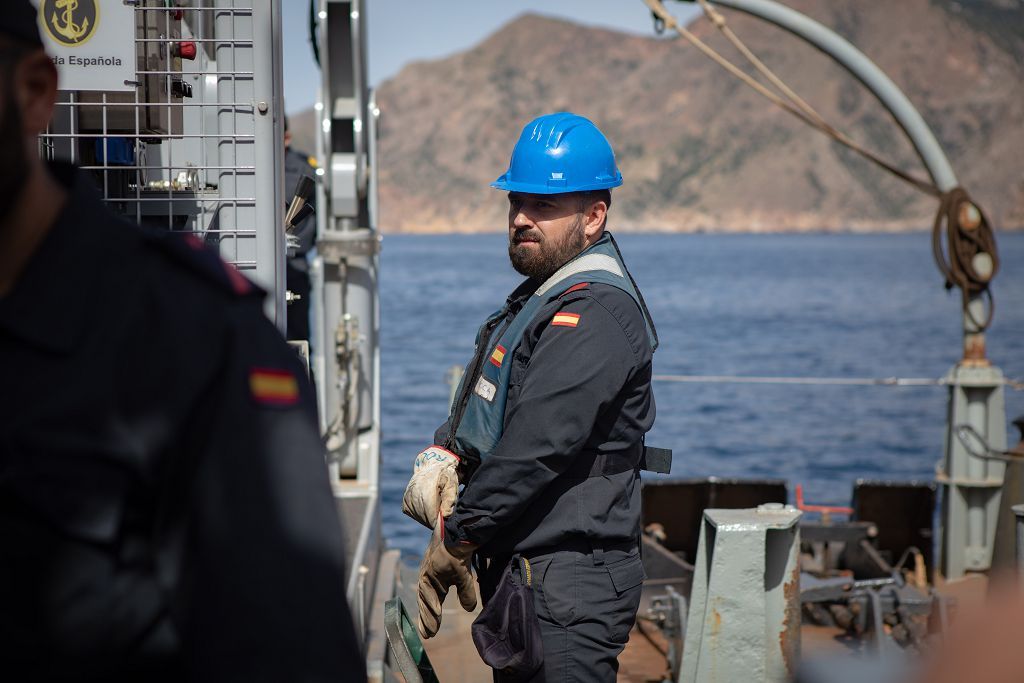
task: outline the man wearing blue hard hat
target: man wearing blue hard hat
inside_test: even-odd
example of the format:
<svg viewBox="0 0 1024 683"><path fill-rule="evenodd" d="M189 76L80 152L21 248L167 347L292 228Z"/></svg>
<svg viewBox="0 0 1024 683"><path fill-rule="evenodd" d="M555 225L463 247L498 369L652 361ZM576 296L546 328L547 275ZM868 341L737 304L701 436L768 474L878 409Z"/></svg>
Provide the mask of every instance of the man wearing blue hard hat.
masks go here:
<svg viewBox="0 0 1024 683"><path fill-rule="evenodd" d="M655 410L650 384L656 332L640 294L606 225L612 190L623 182L609 141L590 120L568 112L540 116L525 127L513 151L508 170L491 185L508 193L509 256L513 267L527 278L482 326L447 422L435 433L435 444L418 455L402 506L405 512L436 531L421 566L419 589L419 630L424 637L433 637L440 625L442 603L450 587L455 585L463 608L474 609L476 600L470 567L475 566L485 607L473 626L474 643L498 679L615 681L619 655L635 622L644 572L639 553L640 515L640 471L655 449L644 449L643 438L654 422Z"/></svg>

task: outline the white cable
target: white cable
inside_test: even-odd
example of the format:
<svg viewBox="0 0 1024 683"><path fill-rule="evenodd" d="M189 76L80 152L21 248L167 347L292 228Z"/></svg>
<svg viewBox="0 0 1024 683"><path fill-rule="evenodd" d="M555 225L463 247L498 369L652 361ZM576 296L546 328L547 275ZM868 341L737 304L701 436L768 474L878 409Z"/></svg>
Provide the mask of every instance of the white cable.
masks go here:
<svg viewBox="0 0 1024 683"><path fill-rule="evenodd" d="M741 376L701 375L655 375L651 378L656 381L687 383L713 383L758 384L812 385L889 386L944 386L950 384L946 379L889 377L885 378L852 378ZM1024 381L1005 379L1004 383L1014 389L1024 389Z"/></svg>

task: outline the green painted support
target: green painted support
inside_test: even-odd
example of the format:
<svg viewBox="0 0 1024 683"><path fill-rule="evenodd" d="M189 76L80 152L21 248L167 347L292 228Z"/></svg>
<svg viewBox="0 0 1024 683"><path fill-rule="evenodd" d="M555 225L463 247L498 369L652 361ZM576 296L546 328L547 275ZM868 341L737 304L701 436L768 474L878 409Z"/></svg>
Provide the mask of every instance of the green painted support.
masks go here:
<svg viewBox="0 0 1024 683"><path fill-rule="evenodd" d="M972 456L955 433L960 425L970 425L986 442L991 450L1002 451L1006 450L1006 425L1004 401L1004 378L999 369L992 366L970 366L965 363L953 367L946 377L950 390L944 460L937 469L936 479L943 487L940 549L942 574L948 579L957 579L972 571L987 571L991 566L1006 467L1005 461Z"/></svg>
<svg viewBox="0 0 1024 683"><path fill-rule="evenodd" d="M400 597L396 596L385 603L385 615L384 622L386 635L394 660L405 679L406 683L439 683L420 638L405 609Z"/></svg>
<svg viewBox="0 0 1024 683"><path fill-rule="evenodd" d="M800 510L777 503L769 503L754 509L736 510L706 509L700 533L679 683L781 683L792 680L800 656L799 527Z"/></svg>

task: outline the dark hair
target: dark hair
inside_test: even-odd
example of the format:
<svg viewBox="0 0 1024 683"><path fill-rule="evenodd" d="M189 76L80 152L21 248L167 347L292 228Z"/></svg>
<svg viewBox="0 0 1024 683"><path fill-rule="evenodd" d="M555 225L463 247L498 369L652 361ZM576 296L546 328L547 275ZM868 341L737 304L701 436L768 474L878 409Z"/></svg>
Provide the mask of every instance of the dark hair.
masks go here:
<svg viewBox="0 0 1024 683"><path fill-rule="evenodd" d="M30 54L43 49L41 45L6 34L0 32L0 67L6 70L12 68L25 57Z"/></svg>
<svg viewBox="0 0 1024 683"><path fill-rule="evenodd" d="M592 202L603 201L609 209L611 205L611 195L610 190L606 189L596 190L584 191L575 193L577 198L578 206L578 212L582 212L586 205Z"/></svg>
<svg viewBox="0 0 1024 683"><path fill-rule="evenodd" d="M0 38L9 39L23 43L33 49L39 49L43 48L37 17L40 12L31 4L30 0L5 0L3 12L0 16Z"/></svg>
<svg viewBox="0 0 1024 683"><path fill-rule="evenodd" d="M577 207L577 213L582 214L589 203L600 201L606 203L606 208L610 208L611 204L611 193L609 189L602 189L598 190L585 191L576 193L578 202ZM604 228L607 223L607 214L601 227Z"/></svg>

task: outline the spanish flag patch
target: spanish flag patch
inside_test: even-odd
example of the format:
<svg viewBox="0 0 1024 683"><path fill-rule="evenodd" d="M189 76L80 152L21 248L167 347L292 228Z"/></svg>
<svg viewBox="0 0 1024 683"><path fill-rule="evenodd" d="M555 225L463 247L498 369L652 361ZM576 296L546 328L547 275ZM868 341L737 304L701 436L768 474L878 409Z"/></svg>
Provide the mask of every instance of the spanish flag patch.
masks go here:
<svg viewBox="0 0 1024 683"><path fill-rule="evenodd" d="M489 359L492 364L500 368L507 350L500 344L496 346Z"/></svg>
<svg viewBox="0 0 1024 683"><path fill-rule="evenodd" d="M297 404L299 397L299 388L297 379L291 372L279 369L263 368L254 368L250 371L249 380L249 385L252 397L258 403L266 405L287 406Z"/></svg>
<svg viewBox="0 0 1024 683"><path fill-rule="evenodd" d="M559 312L554 315L551 322L551 326L556 326L577 327L580 320L580 315L575 313Z"/></svg>

